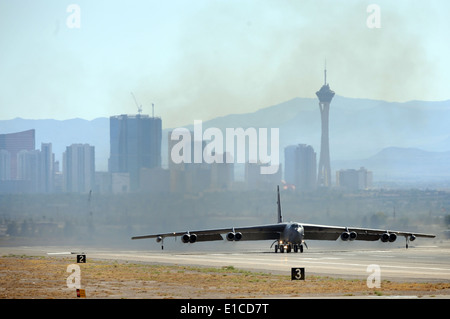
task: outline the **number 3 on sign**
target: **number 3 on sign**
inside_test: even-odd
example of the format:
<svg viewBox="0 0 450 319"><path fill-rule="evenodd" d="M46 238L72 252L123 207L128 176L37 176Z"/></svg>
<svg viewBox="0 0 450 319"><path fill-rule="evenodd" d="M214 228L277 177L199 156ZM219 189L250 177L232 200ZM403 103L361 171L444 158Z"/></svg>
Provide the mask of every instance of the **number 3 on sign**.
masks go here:
<svg viewBox="0 0 450 319"><path fill-rule="evenodd" d="M305 268L292 268L291 271L291 280L305 280Z"/></svg>

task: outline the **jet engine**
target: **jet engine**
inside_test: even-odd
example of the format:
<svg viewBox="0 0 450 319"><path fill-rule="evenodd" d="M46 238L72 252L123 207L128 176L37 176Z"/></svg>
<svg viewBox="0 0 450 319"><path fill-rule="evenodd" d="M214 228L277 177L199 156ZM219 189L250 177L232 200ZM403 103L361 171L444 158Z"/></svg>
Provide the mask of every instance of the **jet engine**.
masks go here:
<svg viewBox="0 0 450 319"><path fill-rule="evenodd" d="M193 234L187 234L189 233L185 234L181 237L183 243L195 243L197 238L197 235Z"/></svg>
<svg viewBox="0 0 450 319"><path fill-rule="evenodd" d="M397 234L393 233L390 233L389 238L389 242L394 242L397 238Z"/></svg>
<svg viewBox="0 0 450 319"><path fill-rule="evenodd" d="M416 236L412 234L411 233L410 239L409 237L410 241L414 241L416 238Z"/></svg>
<svg viewBox="0 0 450 319"><path fill-rule="evenodd" d="M350 240L351 241L355 240L357 236L357 233L353 231L350 232L346 231L347 232L343 232L340 236L341 240L346 241Z"/></svg>
<svg viewBox="0 0 450 319"><path fill-rule="evenodd" d="M235 232L229 232L226 236L227 240L230 241L239 241L242 237L242 233L238 232L234 233Z"/></svg>
<svg viewBox="0 0 450 319"><path fill-rule="evenodd" d="M382 242L394 242L397 238L397 234L393 233L383 233L380 238Z"/></svg>
<svg viewBox="0 0 450 319"><path fill-rule="evenodd" d="M159 235L156 239L156 243L157 241L158 243L162 241L163 238L160 236Z"/></svg>
<svg viewBox="0 0 450 319"><path fill-rule="evenodd" d="M349 240L350 236L350 233L348 232L343 232L340 236L341 240L345 241Z"/></svg>

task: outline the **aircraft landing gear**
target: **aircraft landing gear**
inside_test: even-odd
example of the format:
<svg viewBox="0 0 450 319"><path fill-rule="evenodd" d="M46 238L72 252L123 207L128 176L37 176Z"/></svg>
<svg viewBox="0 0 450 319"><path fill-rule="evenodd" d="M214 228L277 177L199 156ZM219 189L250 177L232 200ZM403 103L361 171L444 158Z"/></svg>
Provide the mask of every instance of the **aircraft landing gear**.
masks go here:
<svg viewBox="0 0 450 319"><path fill-rule="evenodd" d="M287 251L290 252L290 250L288 250L288 247L290 246L286 245L287 246L283 245L275 245L275 253L278 253L278 249L280 253L284 253L285 249L285 247Z"/></svg>
<svg viewBox="0 0 450 319"><path fill-rule="evenodd" d="M300 251L300 253L303 253L303 246L301 243L300 245L296 244L289 244L285 245L281 244L280 245L276 244L275 247L275 253L278 253L278 250L280 253L284 253L285 251L289 254L292 250L296 253Z"/></svg>
<svg viewBox="0 0 450 319"><path fill-rule="evenodd" d="M303 253L303 246L301 243L300 245L294 244L294 252L296 252L296 253L300 251L300 253Z"/></svg>
<svg viewBox="0 0 450 319"><path fill-rule="evenodd" d="M303 246L301 243L300 245L294 244L294 252L298 253L296 252L300 251L300 253L303 253Z"/></svg>

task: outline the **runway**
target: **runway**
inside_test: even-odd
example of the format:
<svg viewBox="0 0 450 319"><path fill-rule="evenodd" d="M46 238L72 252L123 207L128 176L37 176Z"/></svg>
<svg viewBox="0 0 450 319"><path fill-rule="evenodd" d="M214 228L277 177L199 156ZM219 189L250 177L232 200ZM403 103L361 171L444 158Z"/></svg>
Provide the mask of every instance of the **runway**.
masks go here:
<svg viewBox="0 0 450 319"><path fill-rule="evenodd" d="M209 267L215 267L232 266L236 268L264 272L290 275L292 268L304 267L306 276L315 275L343 278L366 279L373 271L368 265L375 265L379 267L381 280L387 280L421 282L450 282L450 245L433 243L420 245L407 249L398 246L381 249L377 246L369 247L348 247L344 249L339 245L331 245L306 249L304 253L275 253L260 245L254 245L246 243L240 243L232 247L211 249L206 246L190 245L167 247L163 250L154 249L150 250L141 249L137 250L90 248L86 249L62 247L16 247L10 248L0 247L0 252L3 256L8 253L36 255L66 251L84 252L88 258L135 262L170 264Z"/></svg>
<svg viewBox="0 0 450 319"><path fill-rule="evenodd" d="M421 247L407 251L398 249L392 250L322 251L309 252L301 254L288 253L282 254L253 252L237 253L224 252L220 253L176 253L144 252L100 253L92 255L100 258L169 264L222 267L227 266L232 266L236 268L275 273L290 274L291 268L304 267L307 275L315 275L346 278L355 278L363 279L368 277L372 272L371 268L368 269L369 265L379 265L381 280L394 280L419 282L424 281L450 282L450 251L440 249L436 247Z"/></svg>

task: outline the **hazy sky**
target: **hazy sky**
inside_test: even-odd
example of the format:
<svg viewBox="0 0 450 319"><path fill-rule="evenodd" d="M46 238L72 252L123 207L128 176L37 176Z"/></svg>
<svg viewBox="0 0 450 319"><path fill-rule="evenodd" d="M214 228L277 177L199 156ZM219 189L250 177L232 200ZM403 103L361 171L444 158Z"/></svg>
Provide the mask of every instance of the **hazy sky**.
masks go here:
<svg viewBox="0 0 450 319"><path fill-rule="evenodd" d="M44 118L67 119L78 117L88 119L126 113L131 114L138 112L131 93L135 94L145 113L151 114L151 105L155 102L155 114L162 117L164 127L174 127L227 114L249 112L298 97L315 97L315 93L323 83L323 66L326 58L330 86L338 95L394 101L425 100L450 100L450 19L450 0L366 1L334 0L327 1L275 0L149 0L139 1L109 0L105 1L21 0L0 0L0 119L22 118L35 119ZM366 12L369 4L377 4L380 11L380 28L368 28L367 19L373 22L373 11ZM81 11L71 10L71 4Z"/></svg>

